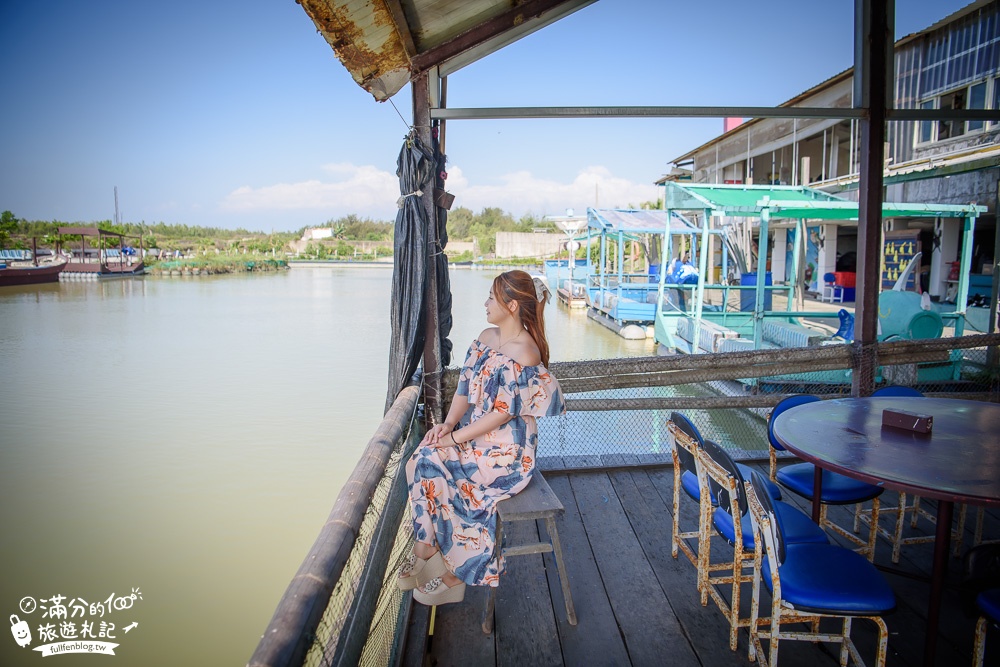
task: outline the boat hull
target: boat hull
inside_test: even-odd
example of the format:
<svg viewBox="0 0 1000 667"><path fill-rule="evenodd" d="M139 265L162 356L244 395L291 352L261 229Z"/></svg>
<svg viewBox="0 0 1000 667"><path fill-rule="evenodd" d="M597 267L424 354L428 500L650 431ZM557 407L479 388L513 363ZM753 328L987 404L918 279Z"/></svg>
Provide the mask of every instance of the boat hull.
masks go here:
<svg viewBox="0 0 1000 667"><path fill-rule="evenodd" d="M66 266L64 263L49 266L27 267L11 267L0 269L0 287L39 284L58 282L60 274Z"/></svg>

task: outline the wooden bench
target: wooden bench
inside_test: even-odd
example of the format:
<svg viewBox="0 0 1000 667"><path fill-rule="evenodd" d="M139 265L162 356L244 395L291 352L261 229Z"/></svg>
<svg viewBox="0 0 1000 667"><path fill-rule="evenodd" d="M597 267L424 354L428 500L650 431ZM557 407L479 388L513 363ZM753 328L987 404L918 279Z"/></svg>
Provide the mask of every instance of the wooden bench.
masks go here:
<svg viewBox="0 0 1000 667"><path fill-rule="evenodd" d="M540 471L536 469L528 486L518 494L497 504L498 513L496 543L502 546L502 528L504 523L519 521L536 521L544 518L549 541L501 547L504 558L539 553L553 553L558 571L569 623L575 626L577 621L555 521L555 517L560 516L565 512L565 508L542 475ZM495 599L497 587L491 587L483 617L482 628L484 633L489 634L493 631Z"/></svg>

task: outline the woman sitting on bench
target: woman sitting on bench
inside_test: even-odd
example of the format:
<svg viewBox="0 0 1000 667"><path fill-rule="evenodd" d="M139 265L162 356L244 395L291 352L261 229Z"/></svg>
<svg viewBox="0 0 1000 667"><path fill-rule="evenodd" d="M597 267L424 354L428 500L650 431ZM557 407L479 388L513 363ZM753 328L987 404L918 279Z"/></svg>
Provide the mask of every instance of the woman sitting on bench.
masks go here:
<svg viewBox="0 0 1000 667"><path fill-rule="evenodd" d="M398 583L402 590L414 589L414 599L428 606L462 601L466 584L497 586L503 563L495 542L497 522L496 504L526 488L534 470L537 439L536 417L564 414L565 406L559 383L548 371L549 352L544 330L543 309L550 296L545 284L522 271L511 271L496 277L485 305L488 322L494 326L483 331L470 346L446 421L429 430L406 466L416 543L399 573Z"/></svg>

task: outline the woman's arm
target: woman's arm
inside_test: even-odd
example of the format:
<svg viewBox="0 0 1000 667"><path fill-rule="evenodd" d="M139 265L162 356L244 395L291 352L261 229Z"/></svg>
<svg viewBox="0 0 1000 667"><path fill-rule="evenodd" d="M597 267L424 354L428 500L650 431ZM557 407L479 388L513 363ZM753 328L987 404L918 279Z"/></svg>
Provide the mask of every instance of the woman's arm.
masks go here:
<svg viewBox="0 0 1000 667"><path fill-rule="evenodd" d="M444 425L448 426L450 432L454 429L468 409L469 404L467 395L460 395L456 393L453 397L451 406L444 421Z"/></svg>
<svg viewBox="0 0 1000 667"><path fill-rule="evenodd" d="M451 406L447 415L443 423L434 426L426 432L425 437L420 444L431 444L445 446L454 446L448 434L452 432L460 420L467 410L469 405L467 396L456 394L453 397Z"/></svg>
<svg viewBox="0 0 1000 667"><path fill-rule="evenodd" d="M514 415L495 410L480 418L474 422L456 431L452 431L448 437L442 439L439 446L449 446L460 445L470 440L477 438L498 428L512 419Z"/></svg>

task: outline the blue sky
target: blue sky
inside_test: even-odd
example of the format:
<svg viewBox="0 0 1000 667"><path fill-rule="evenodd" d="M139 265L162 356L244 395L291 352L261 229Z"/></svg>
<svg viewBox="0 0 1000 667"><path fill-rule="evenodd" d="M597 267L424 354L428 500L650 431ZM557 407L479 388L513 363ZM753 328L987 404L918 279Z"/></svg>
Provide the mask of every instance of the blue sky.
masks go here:
<svg viewBox="0 0 1000 667"><path fill-rule="evenodd" d="M90 223L114 218L114 186L118 187L123 221L196 225L269 231L319 225L349 213L392 220L398 191L394 164L411 115L408 86L387 103L377 103L353 81L295 0L177 0L160 4L117 0L6 0L0 4L0 78L5 101L0 130L0 207L24 219ZM853 1L677 2L662 0L603 0L449 77L449 106L700 105L776 105L852 65ZM453 121L448 124L448 189L469 209L497 206L517 215L561 214L569 207L628 205L657 197L653 182L668 169L670 160L721 133L722 120L644 119ZM920 30L967 4L964 0L896 0L896 36Z"/></svg>

